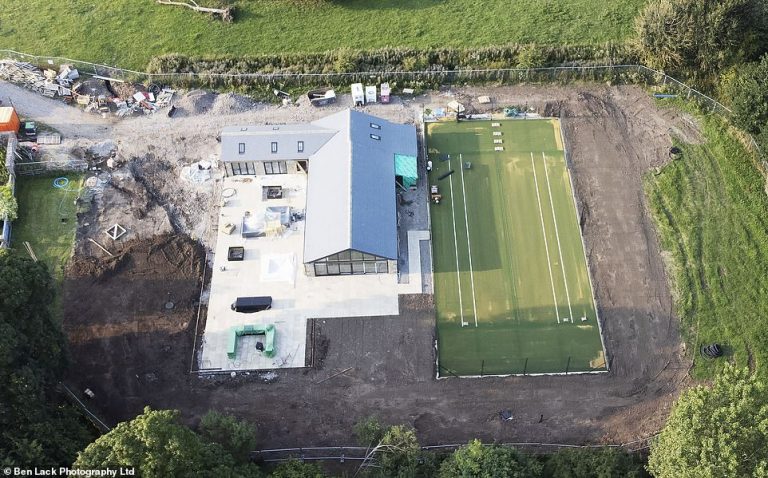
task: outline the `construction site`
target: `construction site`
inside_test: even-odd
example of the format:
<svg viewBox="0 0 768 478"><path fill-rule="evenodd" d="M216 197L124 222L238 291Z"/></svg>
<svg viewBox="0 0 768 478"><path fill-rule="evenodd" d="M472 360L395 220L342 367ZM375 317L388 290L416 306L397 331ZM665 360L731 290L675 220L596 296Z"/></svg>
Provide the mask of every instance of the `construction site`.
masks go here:
<svg viewBox="0 0 768 478"><path fill-rule="evenodd" d="M234 94L108 85L90 77L87 95L72 93L74 72L61 69L45 82L17 65L0 65L0 75L26 87L0 81L0 100L11 102L21 118L34 119L40 132L59 134L58 144L45 144L15 162L20 184L35 177L52 197L53 221L73 227L74 247L61 276L61 315L73 364L66 382L109 425L134 417L146 406L177 409L193 424L209 409L224 410L259 426L262 448L347 445L355 423L372 415L389 424L411 424L424 444L460 443L475 437L488 441L581 444L627 443L658 431L672 402L690 378L662 257L643 193L642 176L666 163L673 137L699 142L696 123L676 110L659 108L643 88L628 86L538 86L446 88L417 94L393 92L386 102L361 102L354 93L303 97L276 105ZM591 326L588 349L577 371L596 369L601 373L575 374L561 361L538 368L546 374L530 377L522 365L496 368L486 377L480 364L456 374L439 370L439 335L446 322L462 328L472 315L440 296L442 271L457 274L459 251L439 252L434 244L455 247L447 232L452 216L472 227L473 218L450 214L448 181L471 182L492 152L443 181L436 178L454 168L439 156L459 147L446 140L441 151L428 149L426 122L444 115L484 121L507 114L497 105L526 105L514 114L558 120L565 146L535 146L560 162L550 164L569 172L551 207L572 214L544 234L571 234L572 257L583 256L568 277L582 277L584 311L570 312L562 299L553 302L557 319L568 318L572 328ZM44 257L46 227L31 236L20 223L21 241L10 245ZM356 147L362 159L374 155L414 157L386 170L355 157ZM251 313L240 313L241 298L270 298ZM468 347L465 330L451 342L456 351ZM510 152L514 131L503 124L505 146ZM256 159L243 160L261 141L266 147ZM311 210L348 212L341 219ZM432 185L439 186L443 201L436 205ZM20 222L33 220L20 203ZM512 419L500 420L499 410L512 410ZM459 326L449 314L463 313ZM56 86L37 89L35 80ZM224 158L231 141L234 159ZM380 206L382 212L354 215ZM574 204L557 206L558 196ZM250 131L255 139L236 139ZM340 161L338 151L353 151Z"/></svg>

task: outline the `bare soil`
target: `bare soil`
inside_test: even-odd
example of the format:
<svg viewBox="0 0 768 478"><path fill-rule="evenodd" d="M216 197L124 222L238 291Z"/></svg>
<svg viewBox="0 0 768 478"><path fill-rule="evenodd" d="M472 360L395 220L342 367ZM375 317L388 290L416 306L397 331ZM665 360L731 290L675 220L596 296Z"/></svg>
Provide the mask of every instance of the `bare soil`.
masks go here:
<svg viewBox="0 0 768 478"><path fill-rule="evenodd" d="M108 417L123 416L126 409L154 403L145 396L158 383L164 384L186 380L189 367L189 352L197 310L204 255L203 247L188 238L174 235L162 235L152 239L127 242L113 256L106 259L76 255L68 266L63 290L64 326L73 362L70 373L77 383L89 388L97 395L95 401Z"/></svg>
<svg viewBox="0 0 768 478"><path fill-rule="evenodd" d="M448 89L388 105L365 107L368 112L415 125L423 107L457 99L479 113L490 108L476 103L477 95L491 95L495 106L527 105L546 115L561 116L610 368L608 374L435 380L435 318L431 296L402 296L400 316L318 320L313 331L315 368L246 375L202 377L189 373L203 255L186 234L211 247L211 216L215 184L194 185L178 179L181 167L217 154L216 135L223 126L253 123L280 123L312 120L350 105L346 95L333 107L249 105L246 99L194 93L180 99L180 117L155 116L129 119L105 127L102 121L83 122L77 141L114 140L118 146L112 185L94 199L93 210L81 218L77 251L65 284L64 323L70 342L73 364L68 381L78 390L90 387L98 395L88 403L107 423L132 418L145 406L179 409L191 424L210 408L231 413L258 424L263 447L353 444L353 423L372 414L387 423L413 424L424 444L457 443L476 437L486 440L581 444L629 442L656 432L667 416L669 406L688 382L689 363L683 351L659 246L642 187L642 175L665 163L673 135L689 141L701 140L693 120L670 109L660 109L640 87L568 86L532 86ZM119 219L134 235L107 245L119 254L113 259L87 243L87 237L103 239L103 229ZM501 409L512 409L514 419L503 423L498 417ZM39 100L18 101L33 115ZM169 297L176 305L170 312L163 308ZM157 237L154 230L177 235ZM72 108L65 115L83 115Z"/></svg>

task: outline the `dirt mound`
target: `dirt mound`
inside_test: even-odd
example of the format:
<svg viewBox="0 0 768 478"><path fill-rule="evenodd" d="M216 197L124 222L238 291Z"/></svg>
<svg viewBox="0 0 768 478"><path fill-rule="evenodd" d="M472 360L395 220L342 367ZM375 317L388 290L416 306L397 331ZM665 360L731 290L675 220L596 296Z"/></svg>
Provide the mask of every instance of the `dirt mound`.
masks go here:
<svg viewBox="0 0 768 478"><path fill-rule="evenodd" d="M151 240L136 239L125 242L120 250L106 258L100 258L89 256L75 256L68 264L67 276L73 279L95 282L102 282L121 272L126 268L144 270L160 276L169 275L177 278L176 274L181 273L181 277L195 277L201 274L201 270L199 266L203 261L205 254L201 246L189 238L175 235L165 235L156 237ZM189 270L185 269L185 264L189 266Z"/></svg>
<svg viewBox="0 0 768 478"><path fill-rule="evenodd" d="M232 93L218 94L211 108L211 113L216 114L221 114L242 113L254 108L257 104L249 98Z"/></svg>
<svg viewBox="0 0 768 478"><path fill-rule="evenodd" d="M181 116L198 115L206 113L210 111L214 104L218 95L212 92L197 90L193 90L183 96L174 103L177 109L176 116L181 117Z"/></svg>

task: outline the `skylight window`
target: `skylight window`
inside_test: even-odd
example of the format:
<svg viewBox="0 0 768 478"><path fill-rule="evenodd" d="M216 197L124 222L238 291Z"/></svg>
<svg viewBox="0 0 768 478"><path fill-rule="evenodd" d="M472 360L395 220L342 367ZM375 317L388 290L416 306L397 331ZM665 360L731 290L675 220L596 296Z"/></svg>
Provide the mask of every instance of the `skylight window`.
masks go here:
<svg viewBox="0 0 768 478"><path fill-rule="evenodd" d="M381 129L381 125L374 123L370 123L370 126L371 128L380 130Z"/></svg>
<svg viewBox="0 0 768 478"><path fill-rule="evenodd" d="M277 153L278 151L278 143L276 142L271 142L271 152L273 153Z"/></svg>
<svg viewBox="0 0 768 478"><path fill-rule="evenodd" d="M239 143L239 154L245 154L245 143L241 143L243 142Z"/></svg>
<svg viewBox="0 0 768 478"><path fill-rule="evenodd" d="M381 136L374 134L370 134L370 138L376 140L381 140Z"/></svg>

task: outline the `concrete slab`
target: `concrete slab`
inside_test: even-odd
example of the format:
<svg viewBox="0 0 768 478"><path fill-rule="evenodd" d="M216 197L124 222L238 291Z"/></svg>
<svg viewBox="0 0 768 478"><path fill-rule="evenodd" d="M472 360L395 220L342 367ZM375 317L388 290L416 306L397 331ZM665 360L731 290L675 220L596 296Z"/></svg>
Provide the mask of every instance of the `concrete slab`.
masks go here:
<svg viewBox="0 0 768 478"><path fill-rule="evenodd" d="M246 212L252 217L261 218L267 207L288 205L293 211L305 209L307 176L302 174L263 176L240 176L223 179L221 190L223 197L218 219L218 232L213 263L208 315L202 345L200 369L233 370L247 370L305 366L306 332L306 319L398 315L398 294L421 292L421 267L412 265L416 275L410 284L397 284L397 274L314 277L305 276L303 265L304 220L295 222L281 234L270 237L243 238L239 227ZM233 360L227 357L228 337L232 326L272 323L276 326L276 355L272 358L265 357L255 348L258 335L238 338L237 354ZM273 309L249 314L234 312L230 306L238 296L272 296ZM282 186L285 196L280 199L263 199L262 186ZM244 260L240 262L227 261L228 249L231 245L245 248ZM292 274L285 274L285 261L296 264ZM280 273L264 275L265 271L273 270L275 263L281 267ZM235 231L227 235L224 225L235 224Z"/></svg>

